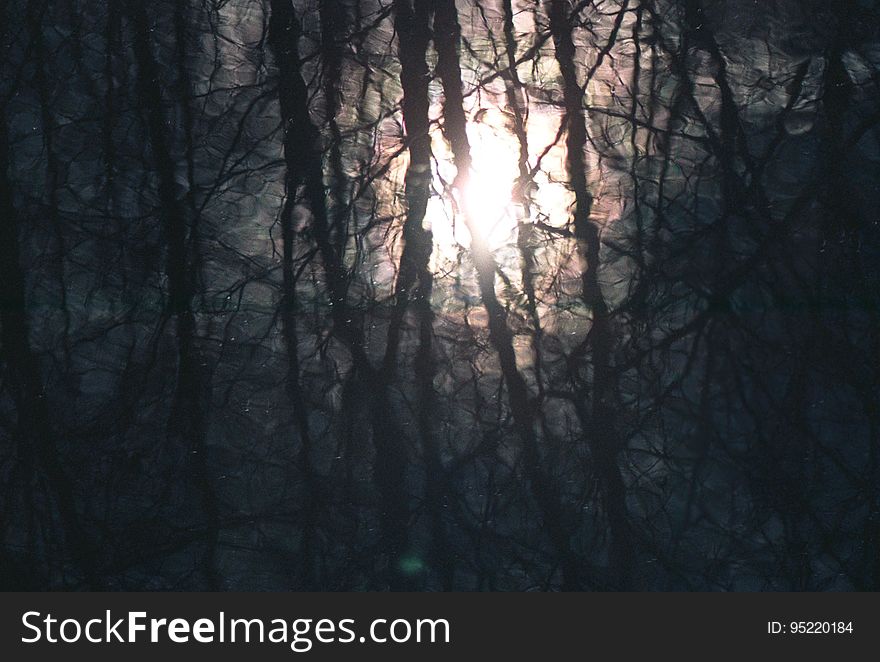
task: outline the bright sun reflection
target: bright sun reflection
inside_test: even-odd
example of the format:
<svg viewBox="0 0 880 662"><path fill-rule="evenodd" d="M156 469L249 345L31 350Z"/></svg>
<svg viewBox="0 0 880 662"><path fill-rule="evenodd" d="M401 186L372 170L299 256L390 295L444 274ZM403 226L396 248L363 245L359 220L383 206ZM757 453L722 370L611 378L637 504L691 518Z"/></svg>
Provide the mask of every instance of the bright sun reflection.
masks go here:
<svg viewBox="0 0 880 662"><path fill-rule="evenodd" d="M466 211L486 236L490 244L509 239L516 226L516 214L513 208L512 195L518 173L516 144L485 123L472 123L468 130L472 150L473 166L463 192L463 204Z"/></svg>
<svg viewBox="0 0 880 662"><path fill-rule="evenodd" d="M453 191L456 170L450 146L437 125L432 129L433 189L423 224L433 232L434 245L430 264L435 273L463 274L456 266L463 252L469 251L471 240L462 212L467 212L500 267L507 272L511 282L516 282L521 260L517 243L518 228L521 224L538 222L544 227L565 227L569 221L573 197L565 182L565 147L559 136L560 112L540 106L530 109L526 128L531 181L526 184L529 196L528 215L523 205L514 201L514 191L520 176L519 164L520 146L512 128L512 117L503 108L503 98L485 93L478 98L470 97L475 104L467 109L468 119L467 131L471 149L472 167L463 190ZM399 193L403 192L407 158L404 152L392 167L391 178ZM376 278L388 277L393 282L394 270L378 267ZM442 107L439 99L432 108L432 117L442 117ZM535 234L539 251L550 244ZM396 207L393 212L399 219L404 217L404 207ZM404 202L403 195L394 197L397 204Z"/></svg>
<svg viewBox="0 0 880 662"><path fill-rule="evenodd" d="M519 176L519 144L510 126L512 118L496 106L483 105L469 122L467 130L471 148L472 170L463 191L456 196L462 211L466 211L479 229L490 250L503 253L495 256L503 267L507 256L515 260L515 254L503 249L515 247L519 223L540 220L545 224L560 227L568 222L571 194L563 184L564 147L553 143L558 139L559 116L553 113L531 112L527 127L530 169L541 156L541 166L531 183L531 218L524 218L524 209L512 199ZM432 134L432 148L435 159L434 188L436 193L429 204L426 223L433 231L435 243L434 259L435 267L448 260L454 260L461 247L469 247L471 238L463 220L457 218L450 202L451 186L456 174L450 148L438 127Z"/></svg>
<svg viewBox="0 0 880 662"><path fill-rule="evenodd" d="M458 194L459 203L480 230L491 249L496 249L515 240L518 213L512 201L512 194L518 175L518 146L512 134L494 124L501 121L501 111L482 112L483 118L478 122L469 122L468 135L471 146L472 169L463 191ZM427 219L431 226L441 255L455 249L460 245L469 246L470 236L463 222L450 222L453 218L453 211L448 203L448 197L438 196L431 199ZM433 150L438 163L434 187L439 190L450 185L455 177L455 170L448 145L438 130L433 137Z"/></svg>
<svg viewBox="0 0 880 662"><path fill-rule="evenodd" d="M512 183L505 172L475 169L471 174L463 193L465 211L486 231L491 233L494 227L504 221L510 212Z"/></svg>

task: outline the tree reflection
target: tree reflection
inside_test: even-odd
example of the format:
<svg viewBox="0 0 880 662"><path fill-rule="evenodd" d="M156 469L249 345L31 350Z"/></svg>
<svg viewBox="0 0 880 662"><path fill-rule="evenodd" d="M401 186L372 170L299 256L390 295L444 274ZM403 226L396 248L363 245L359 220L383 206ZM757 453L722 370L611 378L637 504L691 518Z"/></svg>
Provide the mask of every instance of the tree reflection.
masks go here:
<svg viewBox="0 0 880 662"><path fill-rule="evenodd" d="M0 455L3 586L24 588L385 589L439 590L558 589L876 589L880 580L878 232L878 6L861 0L758 3L708 0L265 0L120 2L12 0L4 4L0 139Z"/></svg>

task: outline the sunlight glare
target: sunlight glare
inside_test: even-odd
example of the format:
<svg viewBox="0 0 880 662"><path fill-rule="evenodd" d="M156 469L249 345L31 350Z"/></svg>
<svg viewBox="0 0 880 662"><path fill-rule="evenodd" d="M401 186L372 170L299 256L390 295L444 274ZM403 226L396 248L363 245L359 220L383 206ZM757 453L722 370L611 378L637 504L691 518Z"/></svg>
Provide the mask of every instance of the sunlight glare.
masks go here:
<svg viewBox="0 0 880 662"><path fill-rule="evenodd" d="M512 202L512 193L518 174L517 154L518 147L512 135L487 120L468 123L468 136L471 147L472 167L463 191L459 191L458 200L462 211L468 214L480 231L492 250L515 240L517 213ZM441 246L468 245L471 239L464 223L440 222L441 216L449 217L453 211L444 207L440 199L434 198L434 208L428 210L435 237ZM434 152L438 159L438 176L434 186L440 186L440 182L451 183L455 177L455 170L448 145L439 133L434 136Z"/></svg>
<svg viewBox="0 0 880 662"><path fill-rule="evenodd" d="M508 141L491 129L482 124L472 124L470 130L471 136L473 167L463 192L463 203L466 211L486 235L499 240L506 239L515 226L512 205L512 194L517 176L516 155Z"/></svg>

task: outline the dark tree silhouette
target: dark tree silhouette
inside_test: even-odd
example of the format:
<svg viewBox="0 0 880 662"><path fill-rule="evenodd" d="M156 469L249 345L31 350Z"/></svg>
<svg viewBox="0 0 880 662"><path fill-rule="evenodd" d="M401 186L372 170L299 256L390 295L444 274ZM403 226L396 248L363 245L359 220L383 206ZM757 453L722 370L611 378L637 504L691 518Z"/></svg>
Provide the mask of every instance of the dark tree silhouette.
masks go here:
<svg viewBox="0 0 880 662"><path fill-rule="evenodd" d="M878 3L858 0L757 3L740 0L265 0L119 2L11 0L3 4L0 112L0 577L5 588L69 589L556 590L868 590L880 583L880 231L875 216L880 201Z"/></svg>

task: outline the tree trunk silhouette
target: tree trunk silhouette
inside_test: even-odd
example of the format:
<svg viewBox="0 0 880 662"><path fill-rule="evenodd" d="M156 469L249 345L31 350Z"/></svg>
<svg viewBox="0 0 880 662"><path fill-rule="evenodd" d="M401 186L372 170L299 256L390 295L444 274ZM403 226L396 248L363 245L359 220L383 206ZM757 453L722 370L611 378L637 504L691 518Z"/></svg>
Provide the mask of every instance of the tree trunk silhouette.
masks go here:
<svg viewBox="0 0 880 662"><path fill-rule="evenodd" d="M424 228L432 175L429 124L428 72L426 54L430 37L428 0L396 0L394 6L395 30L398 36L403 96L401 103L409 160L406 175L406 193L407 209L402 231L403 243L395 288L395 300L387 338L383 366L386 381L395 374L403 322L408 308L412 306L416 313L419 342L415 359L415 373L417 384L417 426L425 461L425 505L430 522L431 548L431 565L436 569L445 590L452 590L454 574L443 514L446 489L443 464L435 439L433 416L436 400L434 392L435 359L433 353L433 313L431 300L433 284L430 262L433 245L432 232Z"/></svg>
<svg viewBox="0 0 880 662"><path fill-rule="evenodd" d="M590 398L589 418L580 417L584 433L588 440L602 490L611 536L610 560L615 572L617 585L625 590L630 584L634 558L627 512L625 488L618 462L621 443L615 428L616 389L611 353L613 344L610 313L599 283L600 245L600 227L590 217L593 199L588 187L584 153L587 146L586 123L583 108L583 92L578 80L575 62L576 50L572 37L572 27L566 1L551 0L548 9L556 59L562 75L565 110L564 120L566 128L566 164L569 183L575 195L573 226L584 268L581 274L581 298L591 316L591 326L583 352L589 352L592 372L592 387L589 395L581 388L578 398Z"/></svg>
<svg viewBox="0 0 880 662"><path fill-rule="evenodd" d="M583 588L581 563L571 545L569 516L560 500L559 488L544 467L535 431L535 406L524 379L518 370L512 337L507 320L507 312L496 295L495 282L497 267L480 229L479 220L473 217L465 202L462 209L464 221L471 236L471 255L477 271L480 294L488 316L490 340L498 356L517 433L522 442L524 467L535 500L539 507L549 539L560 559L564 587L569 590ZM453 187L460 192L464 190L471 168L471 149L467 134L458 51L460 43L460 32L454 0L435 0L434 42L438 52L438 69L444 92L444 132L451 145L457 173Z"/></svg>
<svg viewBox="0 0 880 662"><path fill-rule="evenodd" d="M368 410L376 455L374 471L376 485L381 497L383 540L388 558L387 579L392 590L408 589L411 579L402 567L408 545L409 503L405 482L406 462L402 433L394 419L385 383L370 362L363 345L363 336L347 303L347 275L338 246L333 243L329 226L321 160L318 150L319 134L309 116L308 95L302 76L297 44L300 27L290 0L273 0L271 4L270 33L269 42L280 74L279 91L287 169L287 188L289 197L301 184L312 215L311 227L326 274L333 320L333 331L350 352L356 372L371 394Z"/></svg>
<svg viewBox="0 0 880 662"><path fill-rule="evenodd" d="M16 417L13 438L23 494L24 517L28 520L29 546L32 554L37 546L37 527L46 531L52 530L51 514L46 515L46 521L36 522L38 516L35 492L40 473L45 476L51 500L58 512L64 542L69 550L70 560L82 573L82 582L91 589L99 589L102 585L94 551L77 511L76 496L72 482L65 472L51 423L50 404L40 373L39 361L31 346L24 275L19 251L20 231L20 218L14 202L13 188L9 179L10 159L6 111L4 106L0 115L0 339L5 377L9 382L15 406Z"/></svg>
<svg viewBox="0 0 880 662"><path fill-rule="evenodd" d="M165 273L168 281L165 315L174 320L177 346L177 372L172 408L168 423L169 438L180 443L185 450L191 479L200 496L200 504L204 518L205 549L200 562L207 586L216 590L219 586L216 564L217 547L220 533L219 508L207 464L206 411L210 387L204 380L205 373L196 344L196 321L192 303L196 278L192 264L190 244L193 219L188 218L186 205L176 194L177 166L171 152L173 136L169 134L159 83L162 77L159 65L153 55L150 40L150 23L144 7L137 1L128 4L133 30L133 51L137 67L137 90L146 118L147 130L156 171L160 204L159 215L166 243ZM178 48L185 49L185 45L179 43Z"/></svg>

